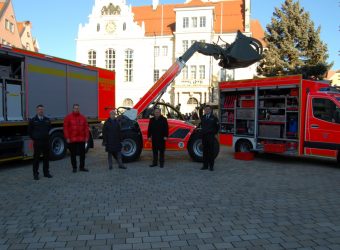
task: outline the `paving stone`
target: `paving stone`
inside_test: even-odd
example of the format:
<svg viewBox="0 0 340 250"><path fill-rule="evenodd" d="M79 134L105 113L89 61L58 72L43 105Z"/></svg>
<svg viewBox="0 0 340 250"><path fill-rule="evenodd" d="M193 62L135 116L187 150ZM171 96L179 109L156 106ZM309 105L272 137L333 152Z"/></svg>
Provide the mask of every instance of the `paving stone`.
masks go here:
<svg viewBox="0 0 340 250"><path fill-rule="evenodd" d="M245 249L249 250L262 249L340 249L340 196L338 191L340 174L331 161L279 157L259 154L252 163L235 160L231 149L223 147L216 161L214 172L199 171L200 164L191 161L186 152L166 152L166 168L149 168L148 165L152 158L152 151L143 151L140 161L127 163L128 169L123 171L115 168L111 171L107 170L106 153L101 146L101 140L95 140L95 148L89 152L85 159L90 173L71 173L69 156L59 161L50 162L51 171L55 178L49 179L43 178L37 182L32 181L31 170L31 162L20 162L10 163L0 169L0 198L1 202L0 225L0 249L128 249Z"/></svg>

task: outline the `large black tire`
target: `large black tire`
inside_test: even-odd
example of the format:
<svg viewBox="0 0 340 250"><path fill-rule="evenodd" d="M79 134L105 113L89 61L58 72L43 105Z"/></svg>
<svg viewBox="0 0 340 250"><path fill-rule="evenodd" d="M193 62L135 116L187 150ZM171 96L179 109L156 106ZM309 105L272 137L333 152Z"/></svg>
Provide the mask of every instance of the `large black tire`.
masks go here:
<svg viewBox="0 0 340 250"><path fill-rule="evenodd" d="M85 152L86 154L89 150L89 149L94 147L93 136L92 138L92 134L90 131L90 135L88 140L85 144Z"/></svg>
<svg viewBox="0 0 340 250"><path fill-rule="evenodd" d="M190 138L188 144L187 149L190 156L193 160L194 161L199 162L203 162L203 153L202 134L200 133L193 133ZM214 142L214 158L216 158L218 156L220 148L218 140L215 137Z"/></svg>
<svg viewBox="0 0 340 250"><path fill-rule="evenodd" d="M131 131L124 131L122 135L122 158L123 162L129 162L136 161L140 157L142 150L142 141L141 137L137 132Z"/></svg>
<svg viewBox="0 0 340 250"><path fill-rule="evenodd" d="M67 150L67 144L65 140L64 136L62 132L58 131L59 132L54 132L50 137L49 143L50 147L50 160L59 160L65 157Z"/></svg>
<svg viewBox="0 0 340 250"><path fill-rule="evenodd" d="M252 152L250 151L254 148L253 147L250 141L245 139L242 139L238 140L235 146L235 152Z"/></svg>

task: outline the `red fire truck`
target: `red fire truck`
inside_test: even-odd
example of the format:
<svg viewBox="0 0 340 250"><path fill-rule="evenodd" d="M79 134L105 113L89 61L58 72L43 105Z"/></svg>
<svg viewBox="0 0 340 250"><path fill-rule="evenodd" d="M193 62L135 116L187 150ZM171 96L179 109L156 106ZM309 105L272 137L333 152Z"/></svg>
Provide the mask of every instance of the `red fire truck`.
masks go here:
<svg viewBox="0 0 340 250"><path fill-rule="evenodd" d="M301 75L280 77L224 82L219 84L221 103L220 109L221 135L222 143L232 145L236 152L247 152L254 151L303 156L318 156L335 158L340 164L340 93L337 89L330 87L329 83L302 79Z"/></svg>
<svg viewBox="0 0 340 250"><path fill-rule="evenodd" d="M73 103L79 103L81 111L87 118L91 127L107 117L109 109L115 108L115 91L114 72L84 65L66 60L28 51L0 45L0 162L16 159L22 159L31 158L33 154L32 142L27 134L28 119L35 115L37 105L42 103L45 107L46 115L51 119L53 127L50 133L50 157L55 160L63 158L66 153L66 145L63 133L63 119L72 109ZM87 144L87 148L93 147L93 141L91 137Z"/></svg>

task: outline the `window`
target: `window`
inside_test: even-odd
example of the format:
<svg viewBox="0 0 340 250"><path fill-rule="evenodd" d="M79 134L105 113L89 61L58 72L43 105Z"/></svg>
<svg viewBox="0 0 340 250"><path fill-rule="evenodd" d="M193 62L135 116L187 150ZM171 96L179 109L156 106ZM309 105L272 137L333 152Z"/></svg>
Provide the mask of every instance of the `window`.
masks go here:
<svg viewBox="0 0 340 250"><path fill-rule="evenodd" d="M163 56L167 56L168 54L168 46L163 46L162 48L163 54Z"/></svg>
<svg viewBox="0 0 340 250"><path fill-rule="evenodd" d="M189 104L194 105L198 105L198 100L196 98L192 97L191 96L188 100L187 104L188 104L191 105Z"/></svg>
<svg viewBox="0 0 340 250"><path fill-rule="evenodd" d="M183 80L187 80L188 78L188 70L187 66L185 66L182 71L182 78Z"/></svg>
<svg viewBox="0 0 340 250"><path fill-rule="evenodd" d="M14 24L12 23L10 23L10 30L13 34L14 32Z"/></svg>
<svg viewBox="0 0 340 250"><path fill-rule="evenodd" d="M97 27L97 32L101 31L100 30L100 24L98 22Z"/></svg>
<svg viewBox="0 0 340 250"><path fill-rule="evenodd" d="M192 17L192 27L195 28L197 27L197 17Z"/></svg>
<svg viewBox="0 0 340 250"><path fill-rule="evenodd" d="M183 52L186 52L188 49L188 40L183 40L182 43L183 48Z"/></svg>
<svg viewBox="0 0 340 250"><path fill-rule="evenodd" d="M123 26L123 31L127 30L126 29L126 23L124 21Z"/></svg>
<svg viewBox="0 0 340 250"><path fill-rule="evenodd" d="M30 45L27 41L26 46L26 50L30 50Z"/></svg>
<svg viewBox="0 0 340 250"><path fill-rule="evenodd" d="M340 123L340 108L338 108L334 102L328 99L319 98L314 98L312 101L313 111L313 115L317 118L328 122L339 123Z"/></svg>
<svg viewBox="0 0 340 250"><path fill-rule="evenodd" d="M188 17L184 17L183 20L183 28L188 28L189 26L189 18Z"/></svg>
<svg viewBox="0 0 340 250"><path fill-rule="evenodd" d="M9 20L6 19L5 22L5 28L6 30L10 30L10 24Z"/></svg>
<svg viewBox="0 0 340 250"><path fill-rule="evenodd" d="M133 80L133 50L129 49L128 48L125 52L125 74L124 76L125 82L132 82Z"/></svg>
<svg viewBox="0 0 340 250"><path fill-rule="evenodd" d="M204 16L200 17L200 27L206 27L206 18L207 17Z"/></svg>
<svg viewBox="0 0 340 250"><path fill-rule="evenodd" d="M154 46L154 56L157 57L159 56L159 50L160 50L159 46Z"/></svg>
<svg viewBox="0 0 340 250"><path fill-rule="evenodd" d="M130 98L126 98L123 102L123 106L126 107L133 107L133 105L134 105L132 100Z"/></svg>
<svg viewBox="0 0 340 250"><path fill-rule="evenodd" d="M156 82L159 78L159 70L157 69L158 70L154 70L154 82Z"/></svg>
<svg viewBox="0 0 340 250"><path fill-rule="evenodd" d="M109 49L107 49L105 53L105 59L106 69L111 70L115 70L115 50L111 48Z"/></svg>
<svg viewBox="0 0 340 250"><path fill-rule="evenodd" d="M92 66L96 66L96 51L92 50L91 49L88 53L88 64Z"/></svg>
<svg viewBox="0 0 340 250"><path fill-rule="evenodd" d="M205 79L205 65L200 65L199 68L199 79Z"/></svg>
<svg viewBox="0 0 340 250"><path fill-rule="evenodd" d="M191 66L191 79L196 79L196 69L197 71L196 67L197 66Z"/></svg>

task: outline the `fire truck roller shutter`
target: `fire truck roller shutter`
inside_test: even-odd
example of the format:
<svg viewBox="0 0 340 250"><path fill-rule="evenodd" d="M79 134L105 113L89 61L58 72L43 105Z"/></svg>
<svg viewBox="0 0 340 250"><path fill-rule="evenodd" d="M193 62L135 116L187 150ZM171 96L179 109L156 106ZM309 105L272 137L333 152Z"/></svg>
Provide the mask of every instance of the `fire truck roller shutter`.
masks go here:
<svg viewBox="0 0 340 250"><path fill-rule="evenodd" d="M27 73L26 78L26 84L28 108L28 117L33 117L35 114L37 105L41 104L45 106L45 115L52 119L63 119L67 113L67 82L66 65L60 63L44 60L37 58L26 57L26 69Z"/></svg>

